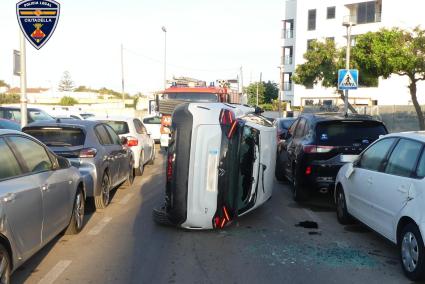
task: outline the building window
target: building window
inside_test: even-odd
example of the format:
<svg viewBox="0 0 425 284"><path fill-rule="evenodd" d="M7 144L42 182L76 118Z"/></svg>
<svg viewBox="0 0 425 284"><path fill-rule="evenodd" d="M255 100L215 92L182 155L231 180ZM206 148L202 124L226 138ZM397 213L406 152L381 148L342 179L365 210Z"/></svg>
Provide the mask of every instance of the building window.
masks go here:
<svg viewBox="0 0 425 284"><path fill-rule="evenodd" d="M289 39L293 38L294 28L294 22L291 18L291 20L284 20L283 23L282 38L285 39Z"/></svg>
<svg viewBox="0 0 425 284"><path fill-rule="evenodd" d="M327 10L327 19L335 19L336 13L336 7L334 6L332 7L328 7Z"/></svg>
<svg viewBox="0 0 425 284"><path fill-rule="evenodd" d="M308 10L308 29L309 31L317 29L316 28L316 9L311 9L313 10Z"/></svg>
<svg viewBox="0 0 425 284"><path fill-rule="evenodd" d="M293 47L291 46L285 46L287 47L283 47L283 54L282 61L282 65L291 65L293 61Z"/></svg>
<svg viewBox="0 0 425 284"><path fill-rule="evenodd" d="M371 23L380 21L380 17L377 17L376 8L376 1L369 1L371 2L366 2L358 3L357 10L357 23L360 24Z"/></svg>
<svg viewBox="0 0 425 284"><path fill-rule="evenodd" d="M292 73L288 72L284 72L286 73L283 73L283 91L292 91Z"/></svg>

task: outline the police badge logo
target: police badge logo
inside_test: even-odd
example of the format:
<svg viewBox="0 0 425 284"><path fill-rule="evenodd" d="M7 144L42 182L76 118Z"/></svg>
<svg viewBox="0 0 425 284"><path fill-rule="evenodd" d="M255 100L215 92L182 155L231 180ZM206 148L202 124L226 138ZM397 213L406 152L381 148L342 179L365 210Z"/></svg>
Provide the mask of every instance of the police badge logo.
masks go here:
<svg viewBox="0 0 425 284"><path fill-rule="evenodd" d="M37 49L39 49L45 45L52 35L58 23L60 11L60 5L58 2L51 0L36 1L32 0L24 0L19 2L16 6L18 21L22 31L27 40Z"/></svg>

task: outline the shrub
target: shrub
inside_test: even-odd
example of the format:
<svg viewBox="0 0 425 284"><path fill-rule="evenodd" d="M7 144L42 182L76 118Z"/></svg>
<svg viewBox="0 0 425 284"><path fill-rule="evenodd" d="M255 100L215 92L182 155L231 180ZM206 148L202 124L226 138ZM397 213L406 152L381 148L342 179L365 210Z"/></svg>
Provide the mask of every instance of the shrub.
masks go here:
<svg viewBox="0 0 425 284"><path fill-rule="evenodd" d="M63 98L61 99L59 104L63 106L72 106L79 103L78 102L78 101L72 97L67 96L63 96L65 97L61 97Z"/></svg>

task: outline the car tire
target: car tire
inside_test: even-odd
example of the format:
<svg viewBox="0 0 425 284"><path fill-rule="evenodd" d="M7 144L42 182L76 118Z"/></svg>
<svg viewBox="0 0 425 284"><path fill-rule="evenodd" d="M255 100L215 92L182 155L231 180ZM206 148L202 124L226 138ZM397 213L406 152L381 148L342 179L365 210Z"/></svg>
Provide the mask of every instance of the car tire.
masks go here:
<svg viewBox="0 0 425 284"><path fill-rule="evenodd" d="M155 143L153 143L152 147L152 151L151 158L148 164L151 165L155 164L154 163L155 157L156 152L155 154Z"/></svg>
<svg viewBox="0 0 425 284"><path fill-rule="evenodd" d="M284 174L283 170L280 165L280 161L279 158L277 158L276 163L275 172L275 176L277 180L282 182L287 180L286 179L286 178Z"/></svg>
<svg viewBox="0 0 425 284"><path fill-rule="evenodd" d="M102 209L106 208L109 204L110 192L110 182L108 174L105 172L102 178L101 190L99 195L95 196L95 205L96 209Z"/></svg>
<svg viewBox="0 0 425 284"><path fill-rule="evenodd" d="M336 205L336 209L337 219L340 224L345 225L352 224L353 220L352 216L348 213L345 196L343 188L338 186L335 197Z"/></svg>
<svg viewBox="0 0 425 284"><path fill-rule="evenodd" d="M136 168L136 175L138 176L142 176L144 171L144 151L142 151L140 157L139 162L139 166L140 167Z"/></svg>
<svg viewBox="0 0 425 284"><path fill-rule="evenodd" d="M134 182L136 171L137 170L132 167L134 166L130 166L131 168L129 169L129 173L126 180L125 181L123 185L124 187L128 188L132 186Z"/></svg>
<svg viewBox="0 0 425 284"><path fill-rule="evenodd" d="M409 223L403 228L399 237L399 245L400 259L403 270L405 274L410 280L414 281L425 280L425 256L424 245L422 237L418 227L413 223Z"/></svg>
<svg viewBox="0 0 425 284"><path fill-rule="evenodd" d="M11 258L9 252L1 243L0 246L0 262L2 269L0 272L0 283L9 284L10 284L11 274L11 267L12 269Z"/></svg>
<svg viewBox="0 0 425 284"><path fill-rule="evenodd" d="M79 188L76 195L74 199L74 202L72 214L69 225L68 226L65 232L65 234L69 235L73 234L77 234L82 230L84 223L85 201L83 191Z"/></svg>
<svg viewBox="0 0 425 284"><path fill-rule="evenodd" d="M295 172L292 179L292 186L293 200L297 202L301 202L305 201L309 199L309 194L308 189L300 184L300 182L297 171L295 171Z"/></svg>

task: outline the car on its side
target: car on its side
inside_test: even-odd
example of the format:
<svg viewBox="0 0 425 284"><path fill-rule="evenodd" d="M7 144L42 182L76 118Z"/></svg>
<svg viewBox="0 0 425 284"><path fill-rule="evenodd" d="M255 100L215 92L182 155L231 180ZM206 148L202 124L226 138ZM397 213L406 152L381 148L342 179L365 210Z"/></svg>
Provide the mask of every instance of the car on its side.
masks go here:
<svg viewBox="0 0 425 284"><path fill-rule="evenodd" d="M425 279L425 250L424 246L425 228L425 131L424 132L394 133L381 138L365 150L353 163L349 163L341 168L336 179L335 200L337 207L337 219L342 224L348 224L354 218L360 221L392 242L398 245L401 264L404 272L408 278L414 281Z"/></svg>
<svg viewBox="0 0 425 284"><path fill-rule="evenodd" d="M284 134L285 136L286 134L296 119L297 118L292 117L288 117L286 118L278 118L273 121L273 125L275 126L277 131L277 135L278 139L282 139Z"/></svg>
<svg viewBox="0 0 425 284"><path fill-rule="evenodd" d="M30 123L38 121L43 121L54 120L54 118L48 114L48 113L43 110L35 108L29 108L28 107L27 112L28 123ZM17 107L0 107L0 118L15 121L19 123L21 122L21 109Z"/></svg>
<svg viewBox="0 0 425 284"><path fill-rule="evenodd" d="M160 141L161 135L161 117L157 116L145 116L143 119L143 123L145 126L148 132L152 133L151 134L152 139L157 143Z"/></svg>
<svg viewBox="0 0 425 284"><path fill-rule="evenodd" d="M116 133L122 138L127 138L127 145L133 153L134 159L134 167L136 175L143 175L145 164L153 164L155 157L155 141L150 137L150 133L145 127L141 121L137 118L131 117L114 117L102 118L96 117L96 120L106 123L113 128Z"/></svg>
<svg viewBox="0 0 425 284"><path fill-rule="evenodd" d="M302 201L308 199L312 192L328 193L333 189L336 175L341 167L346 163L352 161L368 146L382 135L389 133L384 124L370 116L353 114L346 115L335 113L331 114L301 114L292 125L287 133L279 143L277 149L277 156L275 177L279 180L289 180L292 184L294 201Z"/></svg>
<svg viewBox="0 0 425 284"><path fill-rule="evenodd" d="M63 122L59 119L52 122L37 122L24 127L22 131L36 138L44 143L55 153L60 156L67 158L74 166L78 168L86 181L87 197L94 197L95 205L96 209L102 209L108 206L110 199L110 191L125 181L127 186L132 184L134 179L134 171L133 167L134 161L133 155L126 145L126 139L121 140L115 132L108 124L96 121L82 120L67 120Z"/></svg>
<svg viewBox="0 0 425 284"><path fill-rule="evenodd" d="M17 269L27 260L56 236L65 230L69 234L75 234L81 231L83 225L85 202L85 188L83 179L78 170L65 159L54 154L43 144L29 135L13 130L0 130L0 223L0 279L0 283L10 283L11 273Z"/></svg>
<svg viewBox="0 0 425 284"><path fill-rule="evenodd" d="M7 129L19 131L21 130L21 128L20 124L12 120L2 119L0 117L0 129Z"/></svg>

